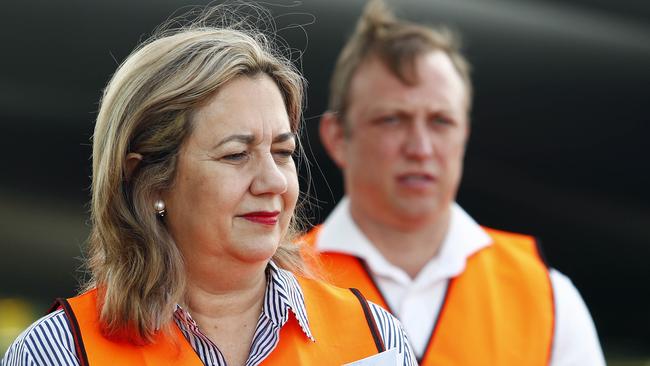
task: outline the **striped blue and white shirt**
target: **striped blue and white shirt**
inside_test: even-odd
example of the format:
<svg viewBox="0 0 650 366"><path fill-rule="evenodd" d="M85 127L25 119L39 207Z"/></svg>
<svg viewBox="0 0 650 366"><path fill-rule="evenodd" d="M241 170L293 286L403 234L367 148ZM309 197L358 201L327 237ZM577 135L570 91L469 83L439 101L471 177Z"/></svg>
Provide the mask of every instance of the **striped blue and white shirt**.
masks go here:
<svg viewBox="0 0 650 366"><path fill-rule="evenodd" d="M269 266L269 273L262 312L258 320L246 366L258 365L271 353L278 343L280 330L289 318L289 310L293 313L306 337L314 341L309 326L303 293L296 279L292 273L279 268L271 262ZM38 320L28 328L16 339L0 362L0 366L18 366L53 365L76 366L81 365L77 357L69 322L63 310L58 310ZM177 306L174 316L175 322L205 365L226 366L226 361L216 345L203 334L188 312ZM417 364L402 327L398 320L376 304L368 302L386 349L396 348L404 359L403 366L409 366Z"/></svg>

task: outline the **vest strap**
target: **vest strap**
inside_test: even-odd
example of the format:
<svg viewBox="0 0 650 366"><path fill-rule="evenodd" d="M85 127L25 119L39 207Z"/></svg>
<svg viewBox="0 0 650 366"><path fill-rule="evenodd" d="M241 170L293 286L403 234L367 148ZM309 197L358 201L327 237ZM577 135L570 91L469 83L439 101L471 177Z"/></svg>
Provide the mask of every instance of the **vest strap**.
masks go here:
<svg viewBox="0 0 650 366"><path fill-rule="evenodd" d="M369 307L367 301L358 289L354 288L350 288L351 292L356 296L360 303L362 307L363 311L374 341L376 346L379 353L384 352L386 348L380 335L377 325Z"/></svg>
<svg viewBox="0 0 650 366"><path fill-rule="evenodd" d="M81 333L78 321L69 303L66 299L62 298L57 298L54 303L49 310L48 313L58 310L60 307L64 312L69 321L70 325L70 329L74 340L75 350L81 366L89 366L89 363L87 355L84 344L82 340Z"/></svg>

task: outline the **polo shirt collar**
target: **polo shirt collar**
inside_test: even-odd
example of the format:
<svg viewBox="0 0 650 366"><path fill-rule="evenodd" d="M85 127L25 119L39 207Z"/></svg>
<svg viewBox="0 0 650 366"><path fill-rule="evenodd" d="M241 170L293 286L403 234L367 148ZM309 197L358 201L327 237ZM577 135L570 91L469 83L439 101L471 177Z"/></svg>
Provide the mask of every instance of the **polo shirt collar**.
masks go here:
<svg viewBox="0 0 650 366"><path fill-rule="evenodd" d="M370 241L356 224L350 213L350 198L344 197L335 208L322 226L316 241L315 246L319 252L336 252L355 256L364 260L375 275L389 278L397 282L410 285L415 284L427 285L432 282L453 277L461 273L465 267L467 258L479 250L491 244L492 240L488 234L456 203L452 203L449 228L439 251L423 268L413 280L401 269L388 262Z"/></svg>

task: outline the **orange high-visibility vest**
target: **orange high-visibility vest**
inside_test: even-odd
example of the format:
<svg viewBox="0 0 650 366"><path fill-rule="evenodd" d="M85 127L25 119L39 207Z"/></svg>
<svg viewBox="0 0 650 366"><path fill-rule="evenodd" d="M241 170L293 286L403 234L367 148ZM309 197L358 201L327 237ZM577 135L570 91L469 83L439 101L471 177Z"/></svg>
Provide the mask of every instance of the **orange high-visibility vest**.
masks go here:
<svg viewBox="0 0 650 366"><path fill-rule="evenodd" d="M261 364L266 365L339 365L365 358L384 350L384 346L367 303L358 291L338 288L318 281L297 277L304 295L309 326L315 342L311 341L305 334L291 311L286 324L281 328L279 342L274 350ZM203 366L202 362L178 327L174 325L171 337L162 332L157 333L153 342L146 345L135 345L129 342L111 339L104 336L100 327L97 303L97 290L93 290L69 299L58 299L54 309L62 307L70 321L77 355L82 366L119 365L186 365Z"/></svg>
<svg viewBox="0 0 650 366"><path fill-rule="evenodd" d="M468 258L464 272L449 281L444 301L420 364L424 366L467 365L528 365L549 365L554 329L554 299L548 269L539 252L534 238L528 236L484 228L493 240L492 245L485 247ZM340 253L325 252L320 254L317 264L327 280L338 286L349 286L359 289L368 300L390 309L363 260L357 257ZM315 227L301 239L313 247L317 239L320 227Z"/></svg>

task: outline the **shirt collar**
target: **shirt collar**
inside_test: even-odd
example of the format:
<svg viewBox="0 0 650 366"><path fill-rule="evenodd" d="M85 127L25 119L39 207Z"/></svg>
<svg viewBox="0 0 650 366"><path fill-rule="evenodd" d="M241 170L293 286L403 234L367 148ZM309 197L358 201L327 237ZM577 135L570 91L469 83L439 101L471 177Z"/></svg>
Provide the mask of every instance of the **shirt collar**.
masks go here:
<svg viewBox="0 0 650 366"><path fill-rule="evenodd" d="M315 341L310 329L303 292L294 275L289 271L279 268L272 260L269 264L269 277L267 291L265 297L264 312L276 325L281 326L288 320L288 309L290 309L297 320L303 332L310 340Z"/></svg>
<svg viewBox="0 0 650 366"><path fill-rule="evenodd" d="M337 252L359 257L365 260L375 275L388 277L401 283L421 282L426 283L456 276L464 270L467 258L479 250L491 244L492 240L488 234L456 203L452 203L449 228L438 254L429 261L415 279L411 279L403 270L389 263L373 245L356 224L350 214L350 200L345 196L323 224L315 243L317 250L323 252Z"/></svg>
<svg viewBox="0 0 650 366"><path fill-rule="evenodd" d="M272 261L270 261L267 270L267 284L263 307L263 315L270 319L273 324L279 328L285 324L289 316L289 308L297 320L303 332L311 341L316 342L310 329L303 292L295 277L291 272L281 269ZM189 313L177 304L175 311L175 316L192 328L198 328L198 326Z"/></svg>

